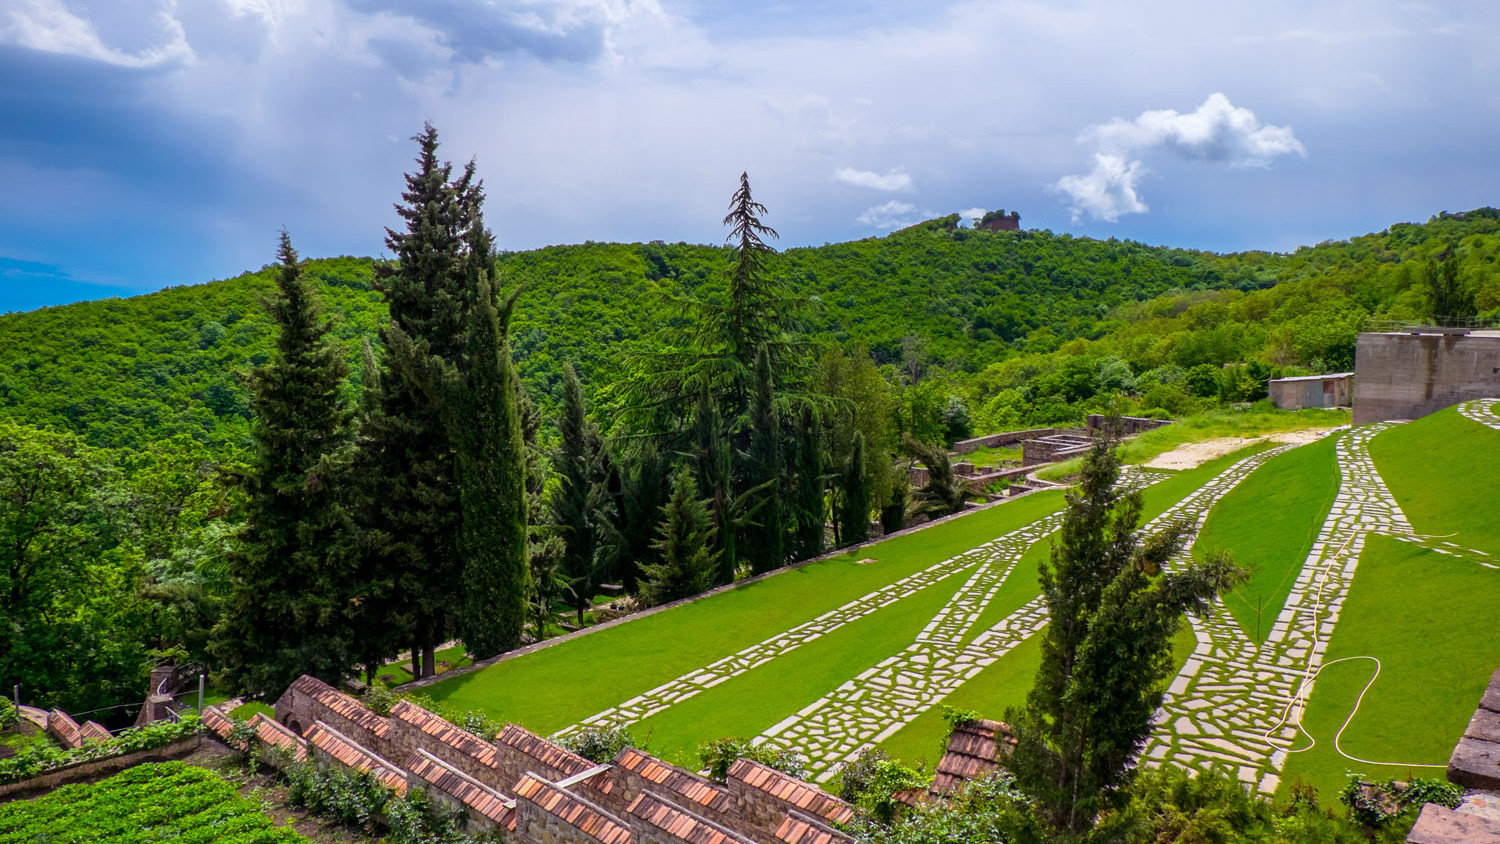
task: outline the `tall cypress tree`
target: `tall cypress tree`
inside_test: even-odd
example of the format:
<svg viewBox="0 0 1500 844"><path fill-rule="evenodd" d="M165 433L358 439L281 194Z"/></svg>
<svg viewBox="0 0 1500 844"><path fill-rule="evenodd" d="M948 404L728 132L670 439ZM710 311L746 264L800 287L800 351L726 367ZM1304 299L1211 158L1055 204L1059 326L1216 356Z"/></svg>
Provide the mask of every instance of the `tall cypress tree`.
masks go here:
<svg viewBox="0 0 1500 844"><path fill-rule="evenodd" d="M564 546L560 568L562 577L567 580L578 621L582 625L584 611L591 602L596 580L595 561L599 538L595 521L600 505L600 492L597 478L600 468L600 444L598 435L588 422L580 383L572 363L564 363L563 405L558 418L559 443L554 453L554 467L558 477L558 484L552 496L552 520L561 533Z"/></svg>
<svg viewBox="0 0 1500 844"><path fill-rule="evenodd" d="M738 561L737 550L738 528L733 491L731 448L715 401L705 385L702 389L694 417L695 461L695 475L699 489L708 496L713 529L711 542L717 555L718 567L715 579L719 585L733 582Z"/></svg>
<svg viewBox="0 0 1500 844"><path fill-rule="evenodd" d="M853 436L850 456L843 469L841 480L842 490L842 499L840 511L840 540L845 546L866 541L869 535L869 516L872 500L872 492L869 485L869 477L865 470L865 454L866 446L863 433L856 431Z"/></svg>
<svg viewBox="0 0 1500 844"><path fill-rule="evenodd" d="M750 447L746 474L752 488L746 493L755 502L745 532L745 555L756 574L776 569L785 562L784 539L785 533L783 495L783 474L780 426L774 403L770 353L763 347L756 359L755 370L756 375L750 415Z"/></svg>
<svg viewBox="0 0 1500 844"><path fill-rule="evenodd" d="M462 587L462 567L458 547L460 517L454 449L441 408L423 388L427 354L452 363L465 352L466 257L463 239L475 209L472 164L454 180L451 166L437 159L438 133L429 123L418 137L417 169L405 177L406 189L396 210L406 223L404 231L387 230L386 244L397 259L393 265L377 265L375 284L389 306L390 322L380 330L386 349L392 349L398 336L406 336L425 353L421 356L388 355L381 377L380 405L362 427L356 476L366 503L358 512L361 553L370 556L369 567L398 573L396 584L404 610L399 620L413 649L414 665L424 676L435 671L435 647L455 631L457 597Z"/></svg>
<svg viewBox="0 0 1500 844"><path fill-rule="evenodd" d="M822 428L814 408L809 405L804 407L798 432L796 466L796 541L795 554L798 559L810 559L822 553L824 547L825 505L824 452L822 438Z"/></svg>
<svg viewBox="0 0 1500 844"><path fill-rule="evenodd" d="M213 645L220 674L233 689L254 695L276 695L304 672L336 684L346 673L357 655L352 653L344 546L348 531L347 515L339 496L351 415L341 395L347 370L342 350L329 338L333 323L323 317L317 298L304 278L288 235L281 233L276 298L266 304L280 332L272 360L250 376L254 450L244 478L247 520L236 549L227 560L232 590Z"/></svg>

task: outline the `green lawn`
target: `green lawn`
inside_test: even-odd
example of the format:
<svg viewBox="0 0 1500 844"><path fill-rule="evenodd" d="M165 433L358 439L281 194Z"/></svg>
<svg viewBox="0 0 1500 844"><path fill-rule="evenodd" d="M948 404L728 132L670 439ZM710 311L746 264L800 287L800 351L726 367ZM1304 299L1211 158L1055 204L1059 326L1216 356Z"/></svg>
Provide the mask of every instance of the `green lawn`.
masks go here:
<svg viewBox="0 0 1500 844"><path fill-rule="evenodd" d="M1500 573L1387 537L1369 536L1327 654L1326 661L1371 654L1381 661L1381 672L1342 739L1344 752L1364 759L1405 764L1380 767L1346 759L1335 751L1334 738L1375 669L1372 661L1360 660L1330 665L1319 675L1303 725L1317 742L1311 751L1291 754L1280 785L1283 795L1298 777L1317 787L1325 802L1331 802L1350 770L1381 778L1417 776L1443 778L1442 768L1408 768L1406 764L1446 764L1500 658L1500 637L1495 636L1495 608L1500 606ZM1306 737L1299 737L1297 747L1306 746Z"/></svg>
<svg viewBox="0 0 1500 844"><path fill-rule="evenodd" d="M1036 493L917 533L898 537L664 612L549 647L430 687L431 696L460 709L479 709L494 717L545 733L564 727L694 669L699 668L918 571L1053 512L1063 506L1061 492ZM874 564L856 564L862 558L875 558Z"/></svg>
<svg viewBox="0 0 1500 844"><path fill-rule="evenodd" d="M1020 466L1023 457L1021 446L1012 447L995 447L983 448L955 458L953 462L968 462L977 467L990 468L1001 466Z"/></svg>
<svg viewBox="0 0 1500 844"><path fill-rule="evenodd" d="M433 658L440 672L462 667L472 664L464 645L460 644L436 652ZM384 678L387 685L400 685L411 682L413 677L409 669L410 660L392 663L381 668L377 673L377 677Z"/></svg>
<svg viewBox="0 0 1500 844"><path fill-rule="evenodd" d="M968 572L961 572L919 593L892 604L748 672L724 682L631 728L634 734L664 759L697 768L696 746L703 741L726 737L752 738L829 693L853 677L910 646L926 624L936 615L968 578Z"/></svg>
<svg viewBox="0 0 1500 844"><path fill-rule="evenodd" d="M1248 636L1264 642L1337 495L1340 480L1335 449L1336 438L1331 436L1270 459L1224 497L1212 511L1194 546L1197 552L1228 551L1252 572L1250 580L1224 597L1227 608Z"/></svg>
<svg viewBox="0 0 1500 844"><path fill-rule="evenodd" d="M1376 467L1416 531L1434 535L1455 534L1447 539L1457 544L1500 555L1500 519L1495 518L1494 503L1500 501L1500 432L1463 417L1453 407L1412 422L1394 427L1377 435L1369 445Z"/></svg>

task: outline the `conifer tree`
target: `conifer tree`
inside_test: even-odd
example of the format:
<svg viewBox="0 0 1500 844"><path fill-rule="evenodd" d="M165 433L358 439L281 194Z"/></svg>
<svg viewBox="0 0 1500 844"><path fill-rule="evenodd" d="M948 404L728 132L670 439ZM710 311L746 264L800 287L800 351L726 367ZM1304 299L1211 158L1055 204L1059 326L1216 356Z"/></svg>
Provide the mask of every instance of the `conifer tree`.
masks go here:
<svg viewBox="0 0 1500 844"><path fill-rule="evenodd" d="M458 549L460 517L454 449L442 408L424 388L428 356L455 362L465 351L466 270L463 239L475 209L472 164L454 180L451 166L437 159L438 133L429 123L416 139L419 147L416 172L407 174L403 202L395 208L406 224L403 231L387 229L386 245L396 257L395 264L377 265L375 283L389 307L390 322L381 329L381 339L389 351L403 335L424 352L421 356L387 355L381 375L380 407L366 417L361 433L356 476L365 506L359 507L359 547L369 569L393 572L403 614L396 618L412 647L414 666L421 677L435 672L435 647L454 632L463 572Z"/></svg>
<svg viewBox="0 0 1500 844"><path fill-rule="evenodd" d="M698 497L698 489L691 472L685 466L679 468L672 478L670 498L662 508L657 540L652 544L660 556L660 562L642 566L643 582L641 596L649 605L657 605L701 593L713 585L717 567L716 554L710 546L710 528L707 508Z"/></svg>
<svg viewBox="0 0 1500 844"><path fill-rule="evenodd" d="M824 550L825 508L824 452L821 426L814 408L808 405L803 407L797 441L796 460L796 491L795 556L799 559L809 559L820 555Z"/></svg>
<svg viewBox="0 0 1500 844"><path fill-rule="evenodd" d="M375 487L354 476L365 455L357 446L352 456L352 471L344 486L351 515L349 588L352 594L350 611L354 654L366 672L366 681L373 683L375 674L385 657L401 649L401 634L407 627L406 608L396 586L403 572L393 566L394 559L386 553L383 536L358 529L358 515L376 509L380 504L365 497ZM380 365L367 337L362 343L361 390L358 411L358 431L363 432L377 425L382 406Z"/></svg>
<svg viewBox="0 0 1500 844"><path fill-rule="evenodd" d="M785 563L784 538L783 469L781 453L781 432L774 402L770 354L764 347L756 359L755 370L756 376L750 416L750 447L746 474L751 489L746 493L754 502L744 534L746 557L757 574L775 569Z"/></svg>
<svg viewBox="0 0 1500 844"><path fill-rule="evenodd" d="M609 567L613 568L625 589L632 594L638 594L643 584L642 569L659 561L659 555L653 544L671 481L669 463L650 440L638 440L628 450L617 442L608 498L611 518L601 524L608 529L602 551Z"/></svg>
<svg viewBox="0 0 1500 844"><path fill-rule="evenodd" d="M738 561L737 550L738 523L733 488L731 449L715 402L705 385L701 390L694 418L695 458L695 476L700 490L708 495L713 530L712 542L719 564L715 582L720 585L733 582Z"/></svg>
<svg viewBox="0 0 1500 844"><path fill-rule="evenodd" d="M266 304L280 332L271 362L251 374L254 449L244 481L247 519L237 549L227 558L231 591L216 637L217 670L232 689L253 695L276 695L303 673L337 684L353 662L344 544L348 530L347 514L339 498L351 415L341 394L347 370L343 353L329 336L333 323L323 317L317 297L304 278L288 235L281 233L276 298Z"/></svg>
<svg viewBox="0 0 1500 844"><path fill-rule="evenodd" d="M869 516L872 498L865 466L865 440L862 432L856 431L853 436L850 456L843 469L840 481L842 486L842 498L840 512L840 540L843 545L850 545L866 541L869 536Z"/></svg>
<svg viewBox="0 0 1500 844"><path fill-rule="evenodd" d="M602 445L597 430L587 421L581 384L571 363L564 363L563 405L558 418L559 442L554 454L554 467L558 476L558 484L552 496L552 521L561 534L564 546L559 569L569 588L579 624L583 623L583 613L591 601L596 583L596 559L599 542L598 518L602 495L599 480Z"/></svg>
<svg viewBox="0 0 1500 844"><path fill-rule="evenodd" d="M1225 553L1163 574L1162 567L1188 543L1190 527L1180 523L1145 539L1138 532L1142 503L1139 491L1124 493L1116 487L1120 465L1114 436L1099 437L1084 460L1080 484L1067 495L1067 509L1049 562L1041 567L1041 584L1050 619L1042 640L1042 664L1024 710L1007 713L1019 742L1008 763L1020 787L1034 799L1037 815L1057 833L1074 837L1088 832L1100 812L1118 804L1136 757L1152 730L1151 719L1161 701L1166 680L1172 672L1171 645L1185 612L1206 613L1214 596L1244 577Z"/></svg>

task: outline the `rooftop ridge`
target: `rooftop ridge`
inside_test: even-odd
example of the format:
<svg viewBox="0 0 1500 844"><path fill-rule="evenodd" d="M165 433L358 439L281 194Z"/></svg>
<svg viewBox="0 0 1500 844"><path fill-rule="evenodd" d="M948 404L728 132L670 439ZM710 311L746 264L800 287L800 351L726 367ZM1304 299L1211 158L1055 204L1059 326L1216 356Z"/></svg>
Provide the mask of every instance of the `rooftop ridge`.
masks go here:
<svg viewBox="0 0 1500 844"><path fill-rule="evenodd" d="M524 800L604 844L628 844L631 840L631 832L622 821L601 808L571 792L558 788L552 783L534 773L527 773L517 783L513 790L518 801Z"/></svg>
<svg viewBox="0 0 1500 844"><path fill-rule="evenodd" d="M405 760L405 768L413 776L455 798L487 818L502 825L508 822L515 807L515 801L445 762L425 749L418 748Z"/></svg>
<svg viewBox="0 0 1500 844"><path fill-rule="evenodd" d="M400 700L391 709L390 718L409 725L449 747L474 758L483 765L490 766L495 765L496 746L460 728L425 708L406 700Z"/></svg>
<svg viewBox="0 0 1500 844"><path fill-rule="evenodd" d="M615 764L621 768L630 771L657 786L678 795L695 805L720 811L727 811L732 807L733 797L727 788L677 766L667 763L636 748L626 748L615 756Z"/></svg>
<svg viewBox="0 0 1500 844"><path fill-rule="evenodd" d="M675 839L696 844L729 844L733 843L750 844L747 839L719 825L685 810L649 791L642 791L626 810L632 821L653 826Z"/></svg>
<svg viewBox="0 0 1500 844"><path fill-rule="evenodd" d="M847 822L854 817L854 809L849 804L811 784L742 756L730 768L728 774L730 782L740 782L777 800L797 807L816 817L839 823Z"/></svg>
<svg viewBox="0 0 1500 844"><path fill-rule="evenodd" d="M350 696L341 692L324 682L309 675L303 675L292 683L288 691L304 694L383 739L387 738L390 728L389 721L370 710L362 703Z"/></svg>
<svg viewBox="0 0 1500 844"><path fill-rule="evenodd" d="M322 751L344 766L363 772L370 772L384 785L400 793L404 793L408 787L404 771L387 760L344 735L336 729L319 720L307 732L305 738L309 745Z"/></svg>
<svg viewBox="0 0 1500 844"><path fill-rule="evenodd" d="M784 844L845 844L853 841L852 837L839 831L832 829L822 822L796 810L790 810L774 834L776 839Z"/></svg>
<svg viewBox="0 0 1500 844"><path fill-rule="evenodd" d="M307 741L286 726L258 712L248 723L262 743L291 751L296 761L305 761L307 754Z"/></svg>
<svg viewBox="0 0 1500 844"><path fill-rule="evenodd" d="M495 746L503 745L516 750L543 764L563 772L566 777L574 776L595 767L595 763L515 724L507 724L496 737Z"/></svg>

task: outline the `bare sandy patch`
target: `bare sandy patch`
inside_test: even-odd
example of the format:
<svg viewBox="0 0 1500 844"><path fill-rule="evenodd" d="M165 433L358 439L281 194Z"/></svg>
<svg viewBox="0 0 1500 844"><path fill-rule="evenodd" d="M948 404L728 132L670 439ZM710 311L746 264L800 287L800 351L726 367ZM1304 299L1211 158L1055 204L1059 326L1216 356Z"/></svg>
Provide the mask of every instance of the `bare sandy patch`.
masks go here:
<svg viewBox="0 0 1500 844"><path fill-rule="evenodd" d="M1143 464L1147 468L1180 471L1194 468L1209 461L1259 442L1271 442L1279 444L1302 445L1315 441L1336 428L1331 427L1298 430L1254 437L1225 437L1184 444L1162 454Z"/></svg>

